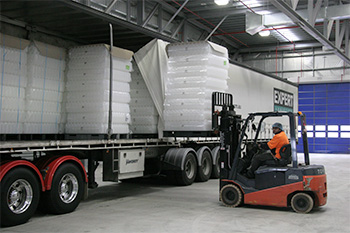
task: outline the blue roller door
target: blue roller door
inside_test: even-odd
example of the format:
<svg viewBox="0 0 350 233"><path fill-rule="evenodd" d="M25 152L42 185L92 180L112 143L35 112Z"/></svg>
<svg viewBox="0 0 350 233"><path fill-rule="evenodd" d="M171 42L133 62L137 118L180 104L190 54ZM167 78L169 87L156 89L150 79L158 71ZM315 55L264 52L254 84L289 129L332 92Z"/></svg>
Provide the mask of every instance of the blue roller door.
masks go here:
<svg viewBox="0 0 350 233"><path fill-rule="evenodd" d="M311 153L350 153L350 82L345 83L312 84L303 84L299 85L299 110L306 114L307 120L309 149ZM302 152L302 147L301 139L299 137L298 152Z"/></svg>

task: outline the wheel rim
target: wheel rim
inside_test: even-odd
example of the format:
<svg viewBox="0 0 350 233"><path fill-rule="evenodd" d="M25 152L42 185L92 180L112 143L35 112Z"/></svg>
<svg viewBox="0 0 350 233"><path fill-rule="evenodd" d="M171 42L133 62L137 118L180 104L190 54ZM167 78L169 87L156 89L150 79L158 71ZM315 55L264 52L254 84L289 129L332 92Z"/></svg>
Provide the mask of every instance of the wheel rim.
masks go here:
<svg viewBox="0 0 350 233"><path fill-rule="evenodd" d="M309 204L308 205L308 201L304 198L299 198L296 200L296 204L298 208L302 210L307 208Z"/></svg>
<svg viewBox="0 0 350 233"><path fill-rule="evenodd" d="M14 182L13 182L8 191L7 196L7 204L9 208L13 213L18 214L24 213L29 207L31 205L33 197L33 191L32 187L29 182L23 179L19 179Z"/></svg>
<svg viewBox="0 0 350 233"><path fill-rule="evenodd" d="M232 190L228 190L225 195L227 201L231 203L236 203L238 196L237 198L237 194L236 191Z"/></svg>
<svg viewBox="0 0 350 233"><path fill-rule="evenodd" d="M59 183L59 196L61 200L65 203L70 203L74 201L77 196L79 187L77 178L76 177L76 176L71 173L67 173L69 174L65 174L61 179Z"/></svg>
<svg viewBox="0 0 350 233"><path fill-rule="evenodd" d="M191 159L190 159L186 162L185 167L185 171L188 178L191 179L194 175L194 161Z"/></svg>

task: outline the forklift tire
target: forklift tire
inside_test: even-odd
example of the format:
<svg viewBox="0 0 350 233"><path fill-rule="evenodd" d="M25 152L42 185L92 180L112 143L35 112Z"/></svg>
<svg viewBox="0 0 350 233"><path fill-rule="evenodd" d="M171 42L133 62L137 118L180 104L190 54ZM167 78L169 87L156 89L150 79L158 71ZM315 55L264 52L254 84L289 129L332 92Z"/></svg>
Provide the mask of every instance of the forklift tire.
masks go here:
<svg viewBox="0 0 350 233"><path fill-rule="evenodd" d="M197 164L196 157L194 153L191 152L187 154L186 155L184 159L184 170L175 171L175 175L176 183L183 186L190 185L193 183L196 177L197 169Z"/></svg>
<svg viewBox="0 0 350 233"><path fill-rule="evenodd" d="M303 213L305 214L309 212L313 209L314 205L314 201L312 197L309 194L305 193L298 193L294 195L291 200L291 205L294 211L298 213Z"/></svg>
<svg viewBox="0 0 350 233"><path fill-rule="evenodd" d="M232 184L228 184L223 187L222 188L220 192L220 199L226 207L236 207L242 204L243 200L243 195L241 190L237 186Z"/></svg>

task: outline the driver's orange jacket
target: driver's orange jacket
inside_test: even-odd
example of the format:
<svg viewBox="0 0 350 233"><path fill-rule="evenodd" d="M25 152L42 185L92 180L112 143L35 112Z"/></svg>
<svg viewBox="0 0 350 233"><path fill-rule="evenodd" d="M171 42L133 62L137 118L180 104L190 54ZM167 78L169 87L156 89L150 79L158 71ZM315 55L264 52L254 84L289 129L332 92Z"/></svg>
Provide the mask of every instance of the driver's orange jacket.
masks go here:
<svg viewBox="0 0 350 233"><path fill-rule="evenodd" d="M267 144L270 149L271 150L275 149L275 153L276 158L281 159L280 151L281 147L287 144L289 144L289 141L287 136L284 131L280 131L280 132L274 135L274 136Z"/></svg>

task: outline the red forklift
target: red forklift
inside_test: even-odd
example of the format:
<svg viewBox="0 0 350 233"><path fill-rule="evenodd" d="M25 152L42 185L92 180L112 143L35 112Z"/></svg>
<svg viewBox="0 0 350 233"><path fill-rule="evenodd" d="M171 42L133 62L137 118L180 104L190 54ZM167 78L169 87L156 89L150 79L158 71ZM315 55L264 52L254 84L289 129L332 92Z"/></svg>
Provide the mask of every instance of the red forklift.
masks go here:
<svg viewBox="0 0 350 233"><path fill-rule="evenodd" d="M327 197L327 187L325 169L323 165L310 165L307 138L305 127L306 123L305 115L301 113L281 112L252 113L244 120L234 112L233 98L231 94L214 92L212 98L213 124L213 128L215 132L220 134L220 200L225 206L234 207L240 206L244 204L281 207L291 207L295 212L302 213L308 213L315 207L326 205ZM290 131L290 143L282 147L280 151L281 159L276 162L276 160L267 161L255 171L255 178L246 178L244 172L249 165L252 158L256 153L261 153L258 148L259 137L267 119L273 118L289 118ZM298 164L296 144L296 120L300 118L304 152L304 164ZM253 135L255 131L255 137L248 138L248 133ZM258 127L252 122L259 120Z"/></svg>

